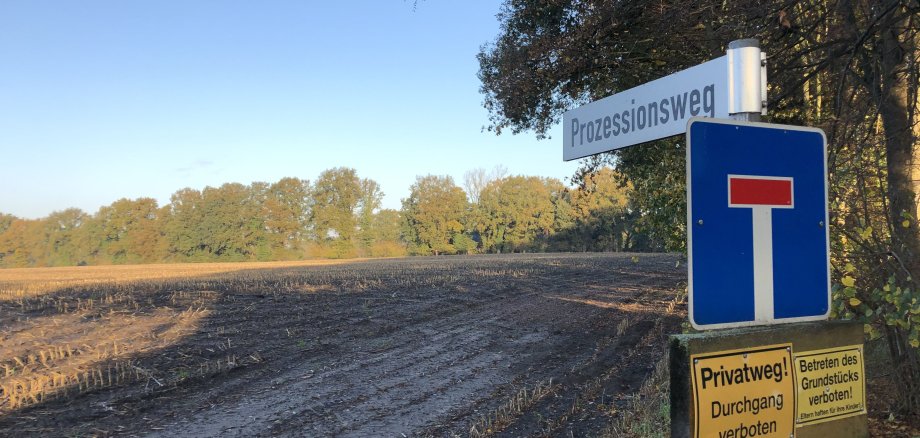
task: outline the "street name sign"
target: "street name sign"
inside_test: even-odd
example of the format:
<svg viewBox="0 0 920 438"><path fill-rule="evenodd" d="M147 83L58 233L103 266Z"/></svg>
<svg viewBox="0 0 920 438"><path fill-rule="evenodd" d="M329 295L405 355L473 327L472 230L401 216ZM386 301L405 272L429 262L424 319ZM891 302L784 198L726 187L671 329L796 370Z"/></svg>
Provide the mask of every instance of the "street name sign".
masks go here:
<svg viewBox="0 0 920 438"><path fill-rule="evenodd" d="M604 98L564 113L563 125L564 161L684 133L688 118L701 115L724 118L728 116L727 96L728 70L724 56L674 74Z"/></svg>
<svg viewBox="0 0 920 438"><path fill-rule="evenodd" d="M563 159L567 161L684 133L689 119L698 116L725 118L734 113L753 112L766 114L766 65L765 56L753 40L740 40L730 45L726 55L573 109L563 114Z"/></svg>
<svg viewBox="0 0 920 438"><path fill-rule="evenodd" d="M695 329L710 329L827 319L830 303L829 240L828 234L826 140L823 131L815 128L724 120L694 118L689 121L687 128L687 206L689 318Z"/></svg>

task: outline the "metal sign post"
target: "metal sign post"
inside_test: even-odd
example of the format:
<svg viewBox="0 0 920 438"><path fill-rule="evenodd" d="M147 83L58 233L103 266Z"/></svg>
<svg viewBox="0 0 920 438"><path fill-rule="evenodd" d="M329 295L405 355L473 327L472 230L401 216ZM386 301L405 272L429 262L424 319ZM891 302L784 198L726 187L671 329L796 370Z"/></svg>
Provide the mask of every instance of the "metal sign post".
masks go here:
<svg viewBox="0 0 920 438"><path fill-rule="evenodd" d="M760 115L767 115L767 83L766 54L760 51L758 39L742 39L729 42L727 53L729 91L729 114L734 120L751 121L760 121Z"/></svg>

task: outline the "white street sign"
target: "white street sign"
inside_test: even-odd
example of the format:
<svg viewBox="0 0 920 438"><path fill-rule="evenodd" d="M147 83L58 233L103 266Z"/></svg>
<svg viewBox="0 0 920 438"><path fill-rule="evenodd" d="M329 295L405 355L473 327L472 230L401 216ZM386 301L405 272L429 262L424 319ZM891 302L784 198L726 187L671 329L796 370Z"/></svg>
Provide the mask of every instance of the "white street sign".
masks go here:
<svg viewBox="0 0 920 438"><path fill-rule="evenodd" d="M728 117L728 78L727 55L588 104L567 112L563 115L564 157L566 161L684 133L689 119L696 116L723 118Z"/></svg>
<svg viewBox="0 0 920 438"><path fill-rule="evenodd" d="M755 44L749 45L747 40L740 40L738 47L730 47L726 55L645 84L578 107L563 114L563 159L567 161L650 141L685 133L688 120L693 117L727 118L730 114L746 112L766 113L766 77L765 56Z"/></svg>

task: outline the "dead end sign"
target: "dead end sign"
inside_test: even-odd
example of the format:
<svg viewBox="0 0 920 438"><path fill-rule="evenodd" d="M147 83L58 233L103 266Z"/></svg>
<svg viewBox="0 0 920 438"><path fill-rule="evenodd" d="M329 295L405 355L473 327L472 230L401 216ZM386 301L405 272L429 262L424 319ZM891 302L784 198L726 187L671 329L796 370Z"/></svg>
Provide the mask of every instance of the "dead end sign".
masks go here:
<svg viewBox="0 0 920 438"><path fill-rule="evenodd" d="M695 118L687 124L687 146L689 310L691 323L697 328L707 329L827 319L830 300L827 194L826 140L823 131L814 128L723 120Z"/></svg>

